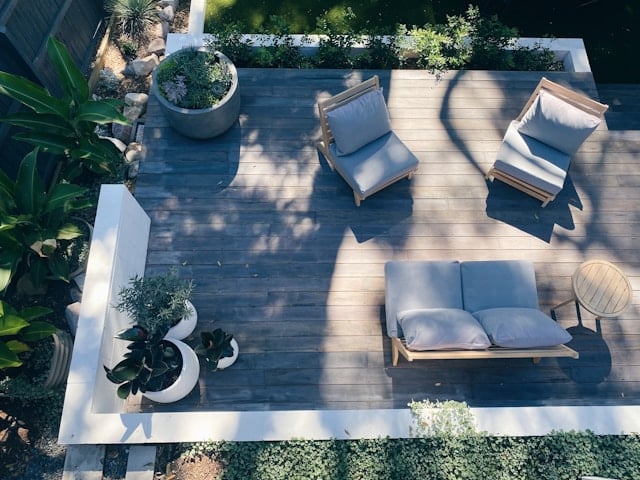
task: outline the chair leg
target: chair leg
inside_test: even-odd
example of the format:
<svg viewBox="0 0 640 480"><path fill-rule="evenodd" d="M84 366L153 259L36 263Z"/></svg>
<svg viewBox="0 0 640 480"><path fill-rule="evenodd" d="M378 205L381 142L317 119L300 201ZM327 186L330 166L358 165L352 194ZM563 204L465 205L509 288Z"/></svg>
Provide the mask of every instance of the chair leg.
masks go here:
<svg viewBox="0 0 640 480"><path fill-rule="evenodd" d="M391 341L392 365L397 366L399 358L399 352L398 348L393 339Z"/></svg>
<svg viewBox="0 0 640 480"><path fill-rule="evenodd" d="M361 199L358 194L354 191L354 198L356 206L359 207L361 203Z"/></svg>

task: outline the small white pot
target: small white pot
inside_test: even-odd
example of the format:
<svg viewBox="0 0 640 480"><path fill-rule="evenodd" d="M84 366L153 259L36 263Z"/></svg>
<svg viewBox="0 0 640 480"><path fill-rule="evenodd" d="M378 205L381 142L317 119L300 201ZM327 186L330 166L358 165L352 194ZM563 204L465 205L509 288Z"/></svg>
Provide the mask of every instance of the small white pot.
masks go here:
<svg viewBox="0 0 640 480"><path fill-rule="evenodd" d="M141 394L145 397L155 402L162 403L168 403L175 402L185 397L191 392L198 382L200 368L198 358L193 349L182 341L171 338L164 339L174 344L178 349L182 357L182 369L176 381L171 385L163 390L155 392L148 391Z"/></svg>
<svg viewBox="0 0 640 480"><path fill-rule="evenodd" d="M169 339L183 340L193 333L196 327L198 318L196 309L188 299L185 303L188 309L189 313L180 320L176 325L169 329L164 338Z"/></svg>
<svg viewBox="0 0 640 480"><path fill-rule="evenodd" d="M238 357L239 353L239 347L237 342L235 338L233 338L230 343L233 349L233 355L230 357L225 357L219 360L217 365L217 369L220 370L227 368L234 364Z"/></svg>

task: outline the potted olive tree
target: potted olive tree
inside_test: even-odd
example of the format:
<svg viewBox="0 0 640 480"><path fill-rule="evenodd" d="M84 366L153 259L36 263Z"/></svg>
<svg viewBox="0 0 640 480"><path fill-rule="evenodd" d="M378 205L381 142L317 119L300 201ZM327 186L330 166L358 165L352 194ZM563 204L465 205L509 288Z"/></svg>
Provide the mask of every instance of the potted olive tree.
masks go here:
<svg viewBox="0 0 640 480"><path fill-rule="evenodd" d="M122 288L119 293L119 303L115 306L120 312L127 313L133 324L140 327L150 334L158 334L162 337L169 337L181 340L190 335L195 328L197 321L197 313L190 300L193 289L193 281L181 279L177 274L174 268L165 273L146 277L134 276L127 287Z"/></svg>
<svg viewBox="0 0 640 480"><path fill-rule="evenodd" d="M237 120L240 108L240 98L237 71L230 59L220 52L204 47L197 48L189 47L170 54L156 67L153 74L152 91L158 100L162 111L172 128L185 136L196 139L213 138L227 131Z"/></svg>

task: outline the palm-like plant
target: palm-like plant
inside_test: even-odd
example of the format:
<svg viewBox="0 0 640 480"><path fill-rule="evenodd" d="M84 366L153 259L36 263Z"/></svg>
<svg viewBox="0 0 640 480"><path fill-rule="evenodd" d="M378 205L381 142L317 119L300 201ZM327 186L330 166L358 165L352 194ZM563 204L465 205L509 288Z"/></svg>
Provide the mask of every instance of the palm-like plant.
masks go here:
<svg viewBox="0 0 640 480"><path fill-rule="evenodd" d="M51 37L47 44L48 55L56 71L63 93L61 98L55 97L45 88L23 77L0 71L0 93L20 102L31 110L16 113L0 118L0 122L5 122L25 129L26 131L17 133L14 138L31 144L43 151L64 157L63 176L67 179L72 179L80 175L85 168L99 174L115 174L123 162L122 155L112 142L97 135L95 127L99 124L116 123L126 125L131 124L118 110L119 102L114 100L92 100L86 80L62 43Z"/></svg>
<svg viewBox="0 0 640 480"><path fill-rule="evenodd" d="M123 34L138 42L142 38L149 27L157 18L157 12L154 0L110 0L107 4L107 9L117 19Z"/></svg>

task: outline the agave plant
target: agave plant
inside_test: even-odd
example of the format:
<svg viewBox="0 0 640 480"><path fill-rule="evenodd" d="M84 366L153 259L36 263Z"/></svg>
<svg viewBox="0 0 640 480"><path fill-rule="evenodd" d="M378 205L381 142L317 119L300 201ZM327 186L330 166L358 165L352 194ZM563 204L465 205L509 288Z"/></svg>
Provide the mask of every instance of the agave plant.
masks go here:
<svg viewBox="0 0 640 480"><path fill-rule="evenodd" d="M132 342L127 346L128 352L124 354L124 359L112 368L104 367L108 380L118 385L117 394L119 398L125 399L130 395L134 395L139 391L143 393L149 391L160 391L174 383L182 368L182 358L180 352L173 344L162 339L160 334L151 335L143 328L139 326L134 326L116 333L116 338Z"/></svg>
<svg viewBox="0 0 640 480"><path fill-rule="evenodd" d="M27 130L14 135L15 139L29 143L42 150L64 158L62 173L66 179L76 178L86 169L99 174L115 174L123 161L121 153L110 140L98 136L95 129L98 124L116 123L126 125L131 124L118 110L119 102L115 100L92 100L87 82L62 43L52 37L47 42L48 55L56 72L63 94L61 98L55 97L45 88L23 77L0 71L0 93L20 102L31 111L24 111L0 117L0 122L5 122Z"/></svg>
<svg viewBox="0 0 640 480"><path fill-rule="evenodd" d="M106 4L107 10L114 15L123 33L132 39L138 42L157 18L156 2L153 0L109 0Z"/></svg>
<svg viewBox="0 0 640 480"><path fill-rule="evenodd" d="M58 183L47 193L44 183L37 173L37 162L38 148L24 157L19 167L15 182L0 170L0 292L5 291L19 270L29 273L32 284L38 288L47 277L68 281L69 267L65 257L63 247L66 242L83 235L82 230L69 219L71 213L91 206L95 203L83 198L87 190L81 186L65 183Z"/></svg>
<svg viewBox="0 0 640 480"><path fill-rule="evenodd" d="M50 336L57 331L56 327L45 321L33 321L50 313L53 310L43 307L29 307L18 312L9 304L0 300L0 342L0 369L18 367L23 363L18 354L32 350L30 344L41 340Z"/></svg>

